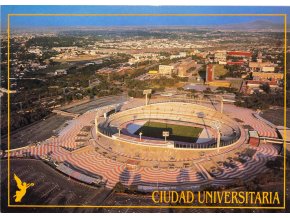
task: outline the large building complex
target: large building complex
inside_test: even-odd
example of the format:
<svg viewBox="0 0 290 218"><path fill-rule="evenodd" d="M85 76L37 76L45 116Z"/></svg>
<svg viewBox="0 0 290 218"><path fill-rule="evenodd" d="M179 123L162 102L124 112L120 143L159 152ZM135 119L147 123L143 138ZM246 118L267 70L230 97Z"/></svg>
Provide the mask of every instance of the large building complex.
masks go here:
<svg viewBox="0 0 290 218"><path fill-rule="evenodd" d="M269 62L264 62L261 61L257 62L249 62L249 67L252 72L274 72L275 68L275 65L273 63Z"/></svg>

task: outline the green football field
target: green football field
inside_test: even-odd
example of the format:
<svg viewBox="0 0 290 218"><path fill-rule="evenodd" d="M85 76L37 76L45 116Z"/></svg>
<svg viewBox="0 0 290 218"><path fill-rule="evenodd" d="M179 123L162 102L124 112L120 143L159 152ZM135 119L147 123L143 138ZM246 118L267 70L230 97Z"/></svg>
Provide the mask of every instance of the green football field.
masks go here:
<svg viewBox="0 0 290 218"><path fill-rule="evenodd" d="M152 122L148 121L148 122L144 124L141 128L137 130L134 134L139 135L140 132L142 132L142 136L164 139L163 135L162 137L162 132L165 131L169 131L169 137L167 137L168 140L190 142L195 143L198 138L199 134L201 133L203 129L201 128L189 126L184 126L180 125L163 123L159 122Z"/></svg>

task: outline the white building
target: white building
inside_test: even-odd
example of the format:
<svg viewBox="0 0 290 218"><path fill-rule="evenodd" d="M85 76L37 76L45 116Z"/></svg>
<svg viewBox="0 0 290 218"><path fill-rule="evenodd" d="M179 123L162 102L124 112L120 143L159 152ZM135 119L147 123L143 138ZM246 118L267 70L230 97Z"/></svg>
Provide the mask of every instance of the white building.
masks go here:
<svg viewBox="0 0 290 218"><path fill-rule="evenodd" d="M214 61L217 62L226 62L226 57L227 55L226 51L217 51L214 55Z"/></svg>
<svg viewBox="0 0 290 218"><path fill-rule="evenodd" d="M167 65L159 65L159 74L164 75L171 75L173 68L173 66Z"/></svg>

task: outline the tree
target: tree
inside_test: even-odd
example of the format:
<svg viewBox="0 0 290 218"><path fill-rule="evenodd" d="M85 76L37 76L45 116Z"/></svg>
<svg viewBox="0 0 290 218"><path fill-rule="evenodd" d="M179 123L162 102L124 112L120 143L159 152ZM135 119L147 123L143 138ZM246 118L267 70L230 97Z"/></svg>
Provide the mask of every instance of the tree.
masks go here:
<svg viewBox="0 0 290 218"><path fill-rule="evenodd" d="M260 85L260 87L265 93L269 94L271 91L271 89L269 83L264 83Z"/></svg>
<svg viewBox="0 0 290 218"><path fill-rule="evenodd" d="M116 183L116 184L114 188L114 191L117 192L124 193L125 191L126 190L124 185L120 182Z"/></svg>

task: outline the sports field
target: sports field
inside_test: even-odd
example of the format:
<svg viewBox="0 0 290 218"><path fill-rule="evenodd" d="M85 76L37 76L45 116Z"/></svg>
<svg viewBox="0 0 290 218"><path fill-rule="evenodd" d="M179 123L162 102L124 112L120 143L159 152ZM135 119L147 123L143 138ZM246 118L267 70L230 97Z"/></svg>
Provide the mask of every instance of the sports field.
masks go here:
<svg viewBox="0 0 290 218"><path fill-rule="evenodd" d="M162 132L165 131L169 131L169 137L166 138L169 140L178 141L189 142L193 143L197 140L199 135L202 131L203 129L201 128L189 126L185 126L173 124L157 122L152 122L148 121L148 122L144 124L141 128L137 130L134 134L139 135L140 132L142 132L142 136L164 139L163 135L162 137Z"/></svg>

